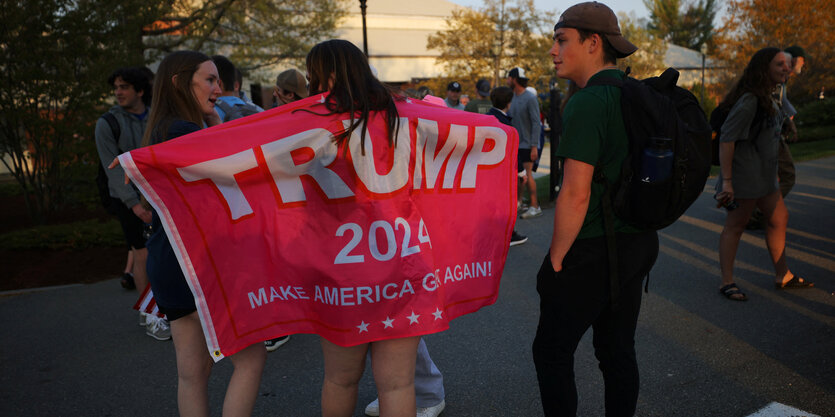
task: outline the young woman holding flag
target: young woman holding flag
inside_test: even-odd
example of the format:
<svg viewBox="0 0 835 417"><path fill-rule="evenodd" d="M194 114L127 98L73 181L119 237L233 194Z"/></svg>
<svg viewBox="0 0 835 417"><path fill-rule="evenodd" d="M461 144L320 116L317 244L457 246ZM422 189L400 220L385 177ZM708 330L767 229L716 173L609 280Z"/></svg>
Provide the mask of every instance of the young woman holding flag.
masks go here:
<svg viewBox="0 0 835 417"><path fill-rule="evenodd" d="M158 214L154 212L152 225L153 233L148 241L148 276L158 306L169 318L175 351L178 374L178 408L181 416L209 416L208 381L213 363L209 353L193 295L186 281ZM208 56L195 51L178 51L167 56L160 64L154 85L153 100L147 128L143 140L143 146L153 145L222 123L214 108L215 102L221 93L216 66ZM234 370L228 385L223 406L223 416L247 416L252 413L266 357L266 352L263 343L256 343L230 356Z"/></svg>
<svg viewBox="0 0 835 417"><path fill-rule="evenodd" d="M415 394L414 381L416 358L419 337L406 337L377 341L344 348L322 337L321 342L324 357L325 375L322 392L322 416L351 416L356 406L358 383L364 371L366 354L370 348L374 377L379 396L380 415L391 416L415 416ZM329 40L316 45L308 54L306 59L311 95L327 92L323 104L323 116L344 113L350 114L350 121L345 130L336 135L337 144L342 147L354 131L358 129L361 142L360 149L365 149L365 141L371 140L366 129L372 112L384 112L388 130L388 144L395 146L410 146L407 139L398 144L396 136L398 129L398 113L395 105L396 95L373 75L366 57L356 46L345 40Z"/></svg>

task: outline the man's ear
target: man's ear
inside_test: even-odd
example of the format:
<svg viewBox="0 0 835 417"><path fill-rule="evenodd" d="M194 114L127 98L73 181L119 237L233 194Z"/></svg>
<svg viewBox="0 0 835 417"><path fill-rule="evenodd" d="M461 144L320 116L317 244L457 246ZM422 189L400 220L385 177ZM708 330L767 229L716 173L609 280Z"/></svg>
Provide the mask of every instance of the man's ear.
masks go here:
<svg viewBox="0 0 835 417"><path fill-rule="evenodd" d="M178 74L174 74L172 77L172 84L174 85L178 84L177 83Z"/></svg>
<svg viewBox="0 0 835 417"><path fill-rule="evenodd" d="M587 38L589 41L588 48L588 52L593 54L596 50L602 46L602 39L601 39L599 34L595 33L593 34Z"/></svg>

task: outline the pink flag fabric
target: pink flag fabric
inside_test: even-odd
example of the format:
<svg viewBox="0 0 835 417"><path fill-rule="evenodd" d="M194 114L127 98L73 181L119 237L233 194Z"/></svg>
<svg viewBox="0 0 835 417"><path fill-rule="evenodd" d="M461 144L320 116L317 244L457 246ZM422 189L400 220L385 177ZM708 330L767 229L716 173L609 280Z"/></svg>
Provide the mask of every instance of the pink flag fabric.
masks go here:
<svg viewBox="0 0 835 417"><path fill-rule="evenodd" d="M314 333L343 346L444 331L453 319L495 302L516 216L516 165L518 138L515 130L488 116L444 108L411 99L398 100L399 123L396 144L389 145L384 114L372 112L363 148L359 129L338 146L332 138L349 124L347 114L324 116L324 94L118 156L123 168L158 212L195 299L210 353L216 361L254 343L287 334Z"/></svg>

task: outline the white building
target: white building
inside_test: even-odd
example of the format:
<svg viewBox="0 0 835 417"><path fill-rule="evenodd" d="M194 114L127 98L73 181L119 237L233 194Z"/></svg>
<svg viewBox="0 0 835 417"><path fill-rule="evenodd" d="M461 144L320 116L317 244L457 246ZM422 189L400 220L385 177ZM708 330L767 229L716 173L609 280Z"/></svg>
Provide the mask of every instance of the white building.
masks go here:
<svg viewBox="0 0 835 417"><path fill-rule="evenodd" d="M664 59L664 63L665 67L672 67L678 70L680 74L678 85L684 87L688 87L695 84L701 84L702 80L702 56L701 52L668 43ZM709 85L717 81L715 71L720 69L715 61L705 56L704 68L705 84Z"/></svg>
<svg viewBox="0 0 835 417"><path fill-rule="evenodd" d="M428 37L438 31L446 29L445 19L452 15L452 10L463 7L445 0L425 0L413 1L391 0L372 0L367 2L366 21L369 61L377 69L379 79L393 84L440 76L442 69L435 61L440 52L426 49ZM350 7L348 16L342 21L337 29L337 37L348 40L363 50L362 17L358 1L352 1Z"/></svg>

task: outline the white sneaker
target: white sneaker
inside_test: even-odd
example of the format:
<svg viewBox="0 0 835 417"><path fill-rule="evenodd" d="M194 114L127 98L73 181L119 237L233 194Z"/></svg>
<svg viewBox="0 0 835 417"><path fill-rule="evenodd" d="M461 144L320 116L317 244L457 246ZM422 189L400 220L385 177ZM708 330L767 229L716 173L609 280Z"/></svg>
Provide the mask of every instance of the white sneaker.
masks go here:
<svg viewBox="0 0 835 417"><path fill-rule="evenodd" d="M146 318L148 314L143 312L140 312L139 319L139 326L145 327L147 323L146 322Z"/></svg>
<svg viewBox="0 0 835 417"><path fill-rule="evenodd" d="M528 219L538 217L542 215L542 212L540 207L538 207L530 206L527 211L523 212L520 217L523 219Z"/></svg>
<svg viewBox="0 0 835 417"><path fill-rule="evenodd" d="M445 400L443 400L438 404L431 407L424 407L426 408L418 407L417 410L416 417L435 417L439 416L445 407Z"/></svg>
<svg viewBox="0 0 835 417"><path fill-rule="evenodd" d="M444 410L445 406L445 400L442 400L439 404L429 407L418 407L416 410L416 417L437 417ZM376 417L380 415L379 402L379 398L376 399L368 404L365 410L365 414L369 416Z"/></svg>
<svg viewBox="0 0 835 417"><path fill-rule="evenodd" d="M146 318L147 325L146 326L146 335L158 340L162 341L171 339L171 334L170 327L167 320L152 315L148 315Z"/></svg>
<svg viewBox="0 0 835 417"><path fill-rule="evenodd" d="M376 417L380 415L379 400L379 398L377 398L374 400L366 406L365 410L365 414L369 416Z"/></svg>

